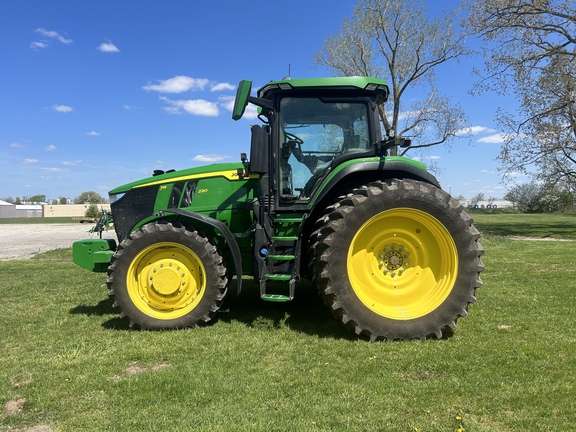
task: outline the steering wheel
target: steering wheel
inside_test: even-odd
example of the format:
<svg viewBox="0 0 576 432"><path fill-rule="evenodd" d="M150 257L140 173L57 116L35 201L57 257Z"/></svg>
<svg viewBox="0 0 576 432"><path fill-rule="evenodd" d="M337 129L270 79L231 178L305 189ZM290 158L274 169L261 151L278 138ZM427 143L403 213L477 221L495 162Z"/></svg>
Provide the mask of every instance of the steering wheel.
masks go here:
<svg viewBox="0 0 576 432"><path fill-rule="evenodd" d="M293 134L286 132L284 132L285 136L289 141L293 141L300 145L303 144L303 140L297 136Z"/></svg>

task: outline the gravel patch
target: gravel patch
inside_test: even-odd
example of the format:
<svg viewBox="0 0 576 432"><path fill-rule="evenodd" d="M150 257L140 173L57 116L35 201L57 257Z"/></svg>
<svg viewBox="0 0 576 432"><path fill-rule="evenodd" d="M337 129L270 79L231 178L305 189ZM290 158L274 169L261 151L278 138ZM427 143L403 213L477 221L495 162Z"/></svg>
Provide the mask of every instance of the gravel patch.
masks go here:
<svg viewBox="0 0 576 432"><path fill-rule="evenodd" d="M73 241L91 238L98 238L98 234L92 234L88 232L95 224L0 224L0 261L7 261L17 259L28 259L36 254L58 249L71 248ZM115 231L111 230L103 232L103 238L109 238L116 239Z"/></svg>

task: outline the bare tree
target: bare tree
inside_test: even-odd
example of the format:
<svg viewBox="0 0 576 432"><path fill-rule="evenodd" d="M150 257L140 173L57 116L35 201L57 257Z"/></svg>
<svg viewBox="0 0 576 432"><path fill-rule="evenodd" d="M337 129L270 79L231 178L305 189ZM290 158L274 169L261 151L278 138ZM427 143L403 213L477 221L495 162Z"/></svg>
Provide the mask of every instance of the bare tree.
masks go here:
<svg viewBox="0 0 576 432"><path fill-rule="evenodd" d="M506 171L528 171L534 166L545 182L562 183L573 189L576 185L576 8L574 1L560 0L465 0L467 15L466 26L484 41L485 68L478 83L479 90L493 90L504 94L514 93L519 103L519 110L512 113L499 110L497 118L506 133L500 158Z"/></svg>
<svg viewBox="0 0 576 432"><path fill-rule="evenodd" d="M469 53L464 38L457 34L453 25L453 13L445 13L442 18L432 19L426 13L424 2L420 0L359 0L350 19L345 20L339 33L327 38L315 58L316 63L329 68L334 73L342 76L363 75L386 79L391 89L390 100L380 112L380 117L387 134L395 133L396 137L411 136L413 140L413 148L422 148L450 142L467 124L467 118L462 108L440 94L437 88L434 73L438 66ZM409 91L423 95L410 106L404 106L402 102Z"/></svg>

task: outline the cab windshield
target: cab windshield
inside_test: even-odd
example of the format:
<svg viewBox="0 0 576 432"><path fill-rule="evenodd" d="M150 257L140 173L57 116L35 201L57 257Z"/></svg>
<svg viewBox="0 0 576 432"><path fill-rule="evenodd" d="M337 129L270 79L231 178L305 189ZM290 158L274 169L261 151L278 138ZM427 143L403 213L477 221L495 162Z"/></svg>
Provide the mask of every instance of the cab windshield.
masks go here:
<svg viewBox="0 0 576 432"><path fill-rule="evenodd" d="M368 105L364 102L346 102L313 98L283 98L280 107L280 150L280 185L281 195L285 200L304 199L308 198L316 182L328 171L333 160L340 155L353 152L364 152L371 147L368 118Z"/></svg>

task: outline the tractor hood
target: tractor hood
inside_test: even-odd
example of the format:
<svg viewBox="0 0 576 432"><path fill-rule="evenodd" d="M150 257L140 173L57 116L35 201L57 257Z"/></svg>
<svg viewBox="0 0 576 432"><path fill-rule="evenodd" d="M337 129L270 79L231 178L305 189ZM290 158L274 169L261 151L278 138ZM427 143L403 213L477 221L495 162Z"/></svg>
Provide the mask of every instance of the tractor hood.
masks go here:
<svg viewBox="0 0 576 432"><path fill-rule="evenodd" d="M169 172L162 174L153 176L136 181L117 187L109 192L110 197L125 193L136 188L173 183L179 181L186 181L205 178L216 177L224 177L230 180L238 180L238 169L243 167L242 163L237 162L233 163L229 163L213 164L204 166Z"/></svg>

